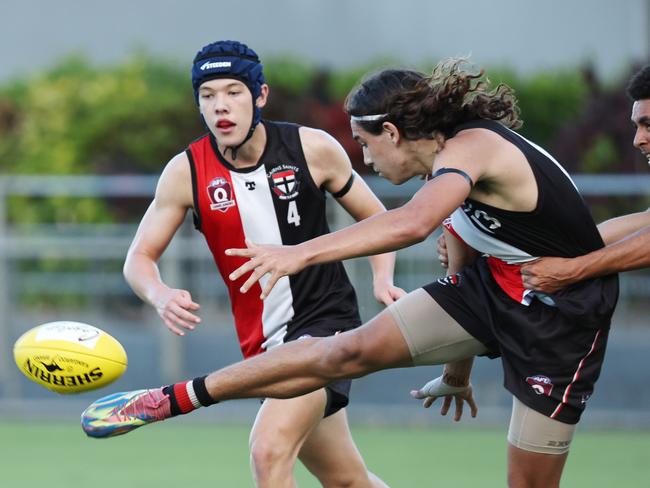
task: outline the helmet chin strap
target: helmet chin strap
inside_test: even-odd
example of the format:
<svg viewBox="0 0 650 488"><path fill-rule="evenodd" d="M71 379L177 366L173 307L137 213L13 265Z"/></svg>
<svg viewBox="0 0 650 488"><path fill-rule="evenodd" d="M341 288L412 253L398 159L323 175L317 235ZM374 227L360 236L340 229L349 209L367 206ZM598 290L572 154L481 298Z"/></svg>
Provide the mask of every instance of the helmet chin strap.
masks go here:
<svg viewBox="0 0 650 488"><path fill-rule="evenodd" d="M249 130L247 135L241 143L235 146L230 146L226 147L226 149L230 148L231 152L231 156L233 160L237 160L237 153L239 149L240 148L251 138L254 132L255 128L251 122L251 127Z"/></svg>
<svg viewBox="0 0 650 488"><path fill-rule="evenodd" d="M226 149L230 148L231 152L231 156L233 160L236 160L238 150L252 137L256 127L255 120L255 111L257 108L253 100L253 112L250 129L249 129L248 133L244 139L241 143L235 146L227 146Z"/></svg>

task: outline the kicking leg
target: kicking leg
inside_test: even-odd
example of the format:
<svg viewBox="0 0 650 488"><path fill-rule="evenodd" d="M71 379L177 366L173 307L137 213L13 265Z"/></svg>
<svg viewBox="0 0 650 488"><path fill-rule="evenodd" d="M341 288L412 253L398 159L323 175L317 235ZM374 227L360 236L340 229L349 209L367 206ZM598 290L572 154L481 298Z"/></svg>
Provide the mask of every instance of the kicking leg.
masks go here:
<svg viewBox="0 0 650 488"><path fill-rule="evenodd" d="M265 353L219 370L205 377L171 385L163 388L118 393L101 398L89 406L82 414L81 423L84 431L88 436L100 438L122 435L142 426L180 414L188 413L201 406L208 406L222 400L241 398L293 398L319 389L337 379L357 377L385 368L412 366L409 349L390 312L384 311L363 326L353 330L325 338L307 338L285 344Z"/></svg>
<svg viewBox="0 0 650 488"><path fill-rule="evenodd" d="M224 400L242 398L292 398L317 390L337 379L359 377L382 369L412 366L416 364L438 364L468 358L485 350L484 346L474 339L439 306L426 291L419 289L402 298L364 325L356 329L326 338L308 338L288 343L255 357L227 367L205 377L171 385L162 389L120 393L103 398L92 404L82 415L82 427L89 436L102 437L124 434L138 427ZM407 311L416 307L415 313Z"/></svg>
<svg viewBox="0 0 650 488"><path fill-rule="evenodd" d="M382 369L413 366L408 346L391 313L386 310L359 328L325 338L307 338L288 343L255 357L227 367L208 375L205 381L206 388L211 397L217 401L240 398L271 397L276 398L290 398L318 389L337 379L359 377Z"/></svg>
<svg viewBox="0 0 650 488"><path fill-rule="evenodd" d="M470 335L441 308L425 290L419 289L410 293L359 328L330 337L317 339L309 338L286 344L264 354L230 366L209 375L205 382L207 390L212 398L218 401L238 398L261 397L285 398L292 397L312 391L340 378L355 378L383 369L429 364L441 364L466 358L486 352L486 347Z"/></svg>

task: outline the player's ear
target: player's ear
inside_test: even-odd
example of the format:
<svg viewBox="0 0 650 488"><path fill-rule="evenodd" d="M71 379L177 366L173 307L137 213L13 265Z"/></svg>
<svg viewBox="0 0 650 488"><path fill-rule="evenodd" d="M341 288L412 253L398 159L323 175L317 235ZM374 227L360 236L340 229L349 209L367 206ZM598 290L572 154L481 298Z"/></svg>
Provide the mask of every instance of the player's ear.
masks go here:
<svg viewBox="0 0 650 488"><path fill-rule="evenodd" d="M444 147L445 145L446 139L443 133L439 131L436 131L434 135L434 139L437 143L437 148L436 153L440 152Z"/></svg>
<svg viewBox="0 0 650 488"><path fill-rule="evenodd" d="M393 144L397 144L401 141L401 136L397 127L391 122L387 121L382 124L382 129L383 133L387 135Z"/></svg>
<svg viewBox="0 0 650 488"><path fill-rule="evenodd" d="M266 105L268 98L269 92L269 88L268 84L263 84L260 90L260 94L256 100L256 105L258 108L262 108Z"/></svg>

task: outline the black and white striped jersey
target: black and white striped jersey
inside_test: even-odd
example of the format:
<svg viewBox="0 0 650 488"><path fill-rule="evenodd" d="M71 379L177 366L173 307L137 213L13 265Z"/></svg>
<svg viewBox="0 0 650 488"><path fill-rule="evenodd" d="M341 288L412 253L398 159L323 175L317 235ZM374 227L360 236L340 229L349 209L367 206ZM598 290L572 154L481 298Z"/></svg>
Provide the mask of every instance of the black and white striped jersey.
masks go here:
<svg viewBox="0 0 650 488"><path fill-rule="evenodd" d="M512 298L527 305L534 295L523 287L519 268L519 264L544 256L575 257L603 247L603 242L591 215L585 203L567 172L547 151L496 121L478 120L456 127L454 134L468 128L482 128L495 132L518 148L525 156L536 179L538 190L537 208L529 212L508 211L468 198L459 209L454 211L446 225L469 246L488 256L488 264L497 283ZM550 301L548 297L540 296L542 300ZM610 292L617 293L615 285Z"/></svg>

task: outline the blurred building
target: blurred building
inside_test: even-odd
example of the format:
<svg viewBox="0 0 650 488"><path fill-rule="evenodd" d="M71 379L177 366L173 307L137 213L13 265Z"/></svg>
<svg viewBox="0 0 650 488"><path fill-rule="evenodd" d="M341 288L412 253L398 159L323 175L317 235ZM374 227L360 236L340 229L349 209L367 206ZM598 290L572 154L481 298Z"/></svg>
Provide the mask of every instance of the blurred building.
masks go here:
<svg viewBox="0 0 650 488"><path fill-rule="evenodd" d="M263 57L291 55L319 66L350 68L374 59L388 58L410 64L424 62L441 57L470 54L481 65L508 65L523 73L590 62L602 76L619 71L631 63L650 58L650 0L585 0L537 2L514 0L447 2L420 0L403 0L399 2L384 0L325 1L321 0L247 0L236 2L217 0L156 0L97 2L78 2L73 0L16 2L3 1L0 37L0 80L19 74L34 73L69 52L84 52L98 62L114 61L139 48L186 64L201 46L216 39L234 38L250 43Z"/></svg>

